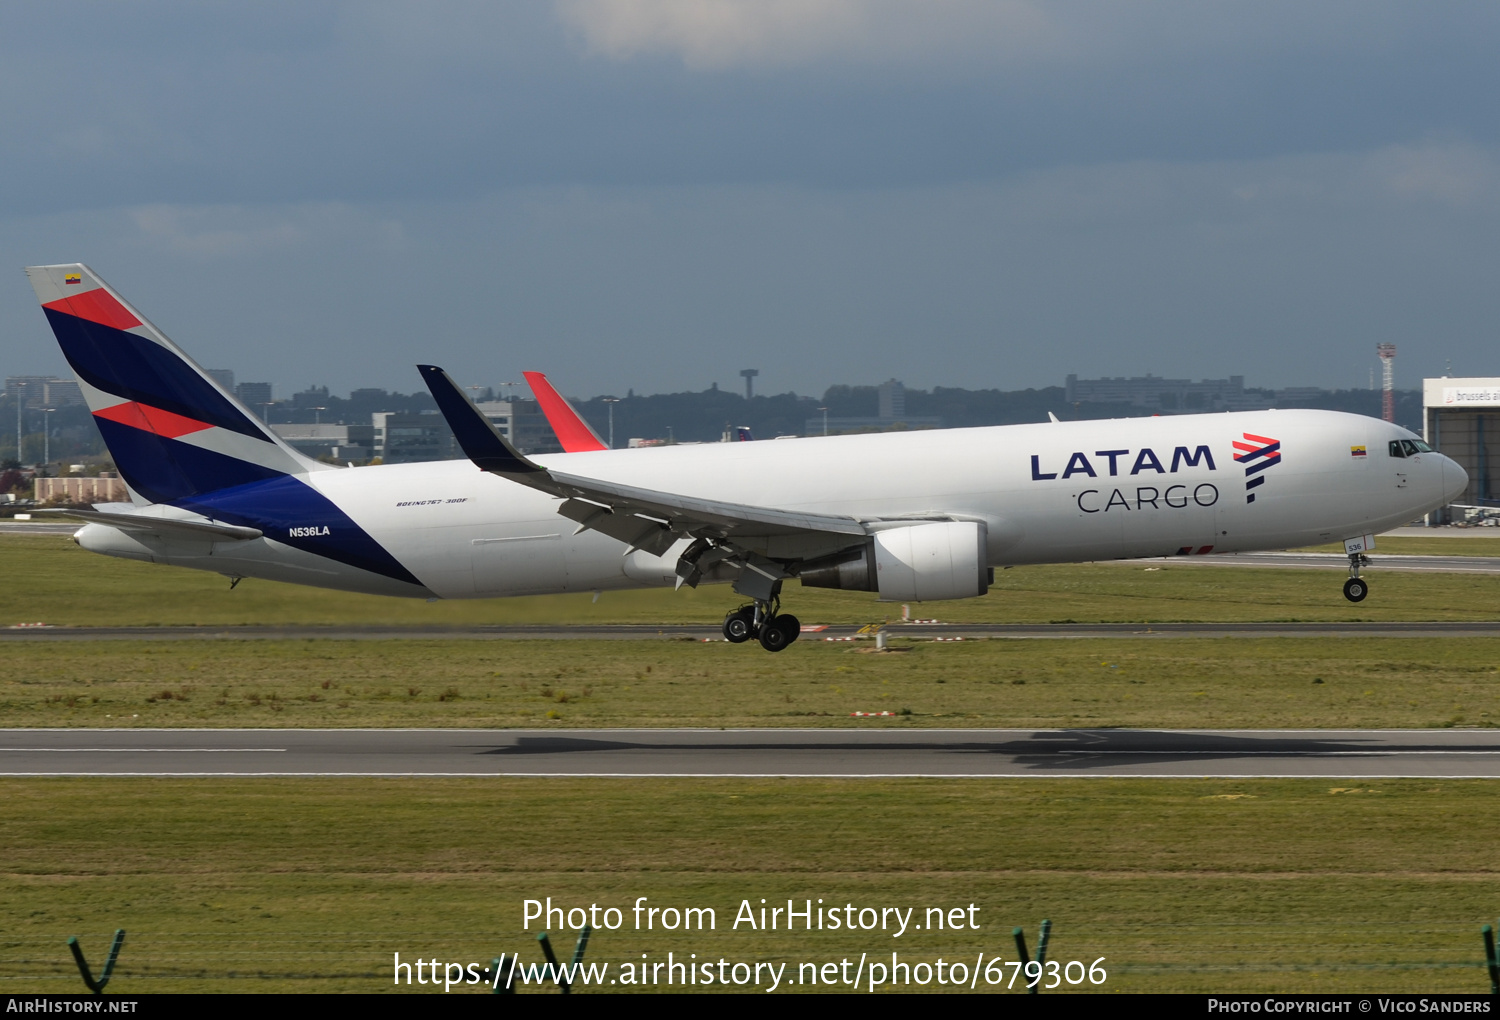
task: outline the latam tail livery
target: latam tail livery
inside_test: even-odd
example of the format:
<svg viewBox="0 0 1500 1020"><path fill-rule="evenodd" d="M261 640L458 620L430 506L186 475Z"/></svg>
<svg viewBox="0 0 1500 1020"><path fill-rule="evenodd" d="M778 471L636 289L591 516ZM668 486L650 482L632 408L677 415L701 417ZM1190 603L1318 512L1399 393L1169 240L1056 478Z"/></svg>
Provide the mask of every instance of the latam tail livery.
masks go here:
<svg viewBox="0 0 1500 1020"><path fill-rule="evenodd" d="M1363 600L1364 536L1404 523L1455 498L1467 486L1466 472L1406 430L1371 418L1316 410L1246 412L613 450L570 422L570 453L529 458L513 449L438 366L418 367L469 460L345 468L318 463L291 449L85 265L28 267L27 273L132 499L70 514L85 521L74 540L101 554L358 592L449 599L728 582L749 601L725 619L725 637L779 650L798 637L798 620L779 609L783 583L874 592L892 602L982 596L996 566L1275 549L1345 540L1351 558L1346 597ZM547 387L554 422L573 412Z"/></svg>

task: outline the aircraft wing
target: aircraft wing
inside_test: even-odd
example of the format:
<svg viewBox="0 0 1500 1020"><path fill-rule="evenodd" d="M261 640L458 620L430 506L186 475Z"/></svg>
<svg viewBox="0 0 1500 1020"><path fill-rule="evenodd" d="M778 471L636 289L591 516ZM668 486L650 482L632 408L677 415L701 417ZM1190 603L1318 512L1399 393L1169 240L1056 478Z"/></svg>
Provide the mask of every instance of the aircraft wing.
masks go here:
<svg viewBox="0 0 1500 1020"><path fill-rule="evenodd" d="M522 373L549 423L566 453L598 451L609 448L599 436L555 388L543 373L528 371Z"/></svg>
<svg viewBox="0 0 1500 1020"><path fill-rule="evenodd" d="M262 537L263 533L260 529L205 521L201 522L172 519L137 513L70 509L62 510L42 509L35 512L75 519L89 523L98 523L129 531L164 533L204 540L248 540Z"/></svg>
<svg viewBox="0 0 1500 1020"><path fill-rule="evenodd" d="M683 536L728 540L793 535L850 536L850 543L869 534L864 524L851 517L790 511L714 500L641 488L541 467L514 449L439 366L417 366L463 450L479 468L564 499L558 513L583 525L659 555Z"/></svg>

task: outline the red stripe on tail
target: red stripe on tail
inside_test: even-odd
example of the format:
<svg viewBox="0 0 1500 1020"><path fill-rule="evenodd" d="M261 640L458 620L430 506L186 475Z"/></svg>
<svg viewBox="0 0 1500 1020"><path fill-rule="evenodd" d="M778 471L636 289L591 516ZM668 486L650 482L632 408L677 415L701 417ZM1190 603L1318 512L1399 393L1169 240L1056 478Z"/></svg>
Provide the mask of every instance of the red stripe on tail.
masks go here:
<svg viewBox="0 0 1500 1020"><path fill-rule="evenodd" d="M127 308L101 287L47 303L42 307L121 330L129 329L142 324Z"/></svg>
<svg viewBox="0 0 1500 1020"><path fill-rule="evenodd" d="M136 402L128 402L95 412L95 416L169 438L175 438L214 427L208 424L164 410Z"/></svg>

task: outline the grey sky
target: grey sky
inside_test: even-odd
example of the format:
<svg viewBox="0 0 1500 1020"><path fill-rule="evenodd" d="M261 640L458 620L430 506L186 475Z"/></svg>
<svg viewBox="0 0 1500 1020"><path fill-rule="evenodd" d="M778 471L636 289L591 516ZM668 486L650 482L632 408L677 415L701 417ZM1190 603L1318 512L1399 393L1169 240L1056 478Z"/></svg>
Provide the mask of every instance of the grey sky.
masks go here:
<svg viewBox="0 0 1500 1020"><path fill-rule="evenodd" d="M1500 164L1499 9L1493 4L884 2L824 0L572 0L555 4L128 3L0 8L0 267L0 372L65 371L19 269L28 262L87 261L202 362L292 388L417 387L414 362L434 359L467 381L496 384L538 367L572 394L738 385L737 368L760 367L760 389L817 393L833 381L1016 387L1057 384L1065 374L1245 375L1251 385L1364 385L1379 340L1401 345L1397 380L1408 386L1425 373L1498 374Z"/></svg>

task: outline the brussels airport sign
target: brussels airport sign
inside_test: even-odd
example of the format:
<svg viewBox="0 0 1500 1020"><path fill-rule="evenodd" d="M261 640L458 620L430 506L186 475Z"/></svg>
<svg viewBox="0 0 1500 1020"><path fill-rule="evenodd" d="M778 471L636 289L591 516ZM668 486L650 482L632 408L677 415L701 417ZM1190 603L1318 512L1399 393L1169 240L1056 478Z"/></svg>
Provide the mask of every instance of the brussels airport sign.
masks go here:
<svg viewBox="0 0 1500 1020"><path fill-rule="evenodd" d="M1443 387L1443 406L1481 405L1493 406L1500 403L1500 387Z"/></svg>

